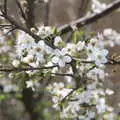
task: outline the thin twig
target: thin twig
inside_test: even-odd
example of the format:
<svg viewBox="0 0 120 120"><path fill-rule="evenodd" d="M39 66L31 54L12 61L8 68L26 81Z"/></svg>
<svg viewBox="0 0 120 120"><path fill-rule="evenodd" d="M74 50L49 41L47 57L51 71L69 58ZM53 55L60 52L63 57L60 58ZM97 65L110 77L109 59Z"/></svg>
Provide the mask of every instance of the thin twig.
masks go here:
<svg viewBox="0 0 120 120"><path fill-rule="evenodd" d="M42 67L34 68L0 68L0 71L3 72L15 72L28 71L38 70L43 69L51 69L55 67L57 67L57 65L53 65L55 66Z"/></svg>
<svg viewBox="0 0 120 120"><path fill-rule="evenodd" d="M7 0L4 0L4 11L6 15L7 13Z"/></svg>
<svg viewBox="0 0 120 120"><path fill-rule="evenodd" d="M17 5L18 5L19 9L20 9L21 15L26 22L26 17L24 12L19 1L17 0L15 0Z"/></svg>
<svg viewBox="0 0 120 120"><path fill-rule="evenodd" d="M74 78L74 75L73 74L61 73L49 73L57 76L68 76Z"/></svg>
<svg viewBox="0 0 120 120"><path fill-rule="evenodd" d="M60 101L60 105L62 102L63 104L65 100L77 90L80 88L78 87L74 88L70 91L72 92L70 92Z"/></svg>
<svg viewBox="0 0 120 120"><path fill-rule="evenodd" d="M5 35L9 35L7 34L11 33L15 30L16 30L17 27L14 27L10 29Z"/></svg>

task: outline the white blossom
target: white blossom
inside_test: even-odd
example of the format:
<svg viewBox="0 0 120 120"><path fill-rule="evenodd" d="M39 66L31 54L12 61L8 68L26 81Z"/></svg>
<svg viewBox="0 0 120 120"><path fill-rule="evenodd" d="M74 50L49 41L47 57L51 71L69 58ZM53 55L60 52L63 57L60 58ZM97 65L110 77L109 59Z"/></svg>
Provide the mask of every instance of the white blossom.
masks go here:
<svg viewBox="0 0 120 120"><path fill-rule="evenodd" d="M33 62L34 56L32 55L26 55L28 56L24 57L22 61L25 63L29 63L28 64Z"/></svg>
<svg viewBox="0 0 120 120"><path fill-rule="evenodd" d="M19 60L13 60L12 65L17 68L18 66L19 68L20 62Z"/></svg>
<svg viewBox="0 0 120 120"><path fill-rule="evenodd" d="M97 100L97 103L96 107L98 114L104 113L106 111L106 107L105 98L101 98Z"/></svg>
<svg viewBox="0 0 120 120"><path fill-rule="evenodd" d="M88 53L87 51L88 56L88 60L93 61L95 61L95 64L99 66L102 64L105 64L107 62L107 58L106 57L108 54L108 50L107 49L103 49L97 48L91 45L89 45L88 44L87 49Z"/></svg>
<svg viewBox="0 0 120 120"><path fill-rule="evenodd" d="M34 84L32 80L28 80L30 81L26 81L26 87L28 88L32 88L33 91L35 91Z"/></svg>
<svg viewBox="0 0 120 120"><path fill-rule="evenodd" d="M53 55L52 62L55 64L57 64L61 67L65 67L66 62L67 63L70 63L71 61L72 60L70 56L66 55L67 54L63 51L65 50L61 50L61 51L58 49L57 48L54 52L54 57Z"/></svg>
<svg viewBox="0 0 120 120"><path fill-rule="evenodd" d="M38 34L41 38L45 39L44 38L52 34L52 30L51 27L47 26L40 26L42 27L38 27L38 29L37 36Z"/></svg>
<svg viewBox="0 0 120 120"><path fill-rule="evenodd" d="M80 41L79 41L76 46L78 48L75 48L79 51L83 50L83 49L85 46L85 42L83 41L84 42Z"/></svg>
<svg viewBox="0 0 120 120"><path fill-rule="evenodd" d="M106 92L107 95L110 95L114 94L114 91L110 89L107 88L105 92Z"/></svg>
<svg viewBox="0 0 120 120"><path fill-rule="evenodd" d="M99 0L92 0L92 11L95 13L99 13L104 10L107 6L105 3L100 3Z"/></svg>
<svg viewBox="0 0 120 120"><path fill-rule="evenodd" d="M56 36L54 39L54 45L58 47L59 46L60 46L63 41L62 40L60 36Z"/></svg>

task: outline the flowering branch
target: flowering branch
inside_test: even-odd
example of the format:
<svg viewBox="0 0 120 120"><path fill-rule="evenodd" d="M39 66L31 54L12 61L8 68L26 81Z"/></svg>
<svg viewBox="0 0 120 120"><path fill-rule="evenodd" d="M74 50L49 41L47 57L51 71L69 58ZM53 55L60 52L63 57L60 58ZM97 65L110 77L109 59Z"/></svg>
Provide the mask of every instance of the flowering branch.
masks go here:
<svg viewBox="0 0 120 120"><path fill-rule="evenodd" d="M0 71L3 72L15 72L13 71L17 72L26 71L31 71L32 69L32 71L36 70L47 69L51 69L57 67L58 67L58 65L55 65L46 67L42 67L32 68L34 67L28 68L0 68ZM104 64L111 65L120 65L120 61L117 61L113 59L110 57L108 57L108 62ZM82 63L94 64L96 62L92 61L82 60L81 59L73 58L73 60L78 61L76 60L80 60L81 64ZM74 77L72 74L58 73L50 73L52 74L62 76L69 76ZM71 64L70 62L69 64Z"/></svg>
<svg viewBox="0 0 120 120"><path fill-rule="evenodd" d="M77 20L70 23L71 24L66 24L60 27L58 28L60 29L58 29L61 34L61 35L66 33L70 31L74 31L73 30L71 26L76 26L78 28L82 27L88 24L90 24L103 17L109 14L113 11L119 8L120 6L120 0L115 0L115 1L108 5L105 10L104 10L99 13L94 13L88 16L83 17Z"/></svg>
<svg viewBox="0 0 120 120"><path fill-rule="evenodd" d="M114 10L115 10L120 7L120 0L117 0L108 5L106 9L101 12L96 14L94 13L89 16L86 16L79 19L70 23L71 24L66 24L58 28L58 30L61 34L61 35L73 30L71 26L76 26L78 28L82 27L88 24L92 23L101 18L109 14ZM6 13L2 11L2 8L1 10L2 14L1 16L5 18L7 20L13 25L16 26L16 29L19 29L27 33L31 36L36 39L40 39L40 37L31 32L31 31L20 25L11 17L5 14Z"/></svg>

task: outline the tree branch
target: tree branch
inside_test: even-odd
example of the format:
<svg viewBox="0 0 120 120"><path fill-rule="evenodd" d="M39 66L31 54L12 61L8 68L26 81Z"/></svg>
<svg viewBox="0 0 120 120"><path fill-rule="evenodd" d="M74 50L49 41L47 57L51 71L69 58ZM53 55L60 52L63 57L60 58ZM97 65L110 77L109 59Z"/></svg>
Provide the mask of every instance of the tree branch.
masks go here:
<svg viewBox="0 0 120 120"><path fill-rule="evenodd" d="M19 7L21 14L21 15L26 22L26 17L21 5L18 0L15 0L18 7Z"/></svg>
<svg viewBox="0 0 120 120"><path fill-rule="evenodd" d="M49 25L49 18L50 12L51 0L50 0L46 3L45 4L45 12L44 21L44 25L47 26Z"/></svg>
<svg viewBox="0 0 120 120"><path fill-rule="evenodd" d="M4 0L4 11L6 15L7 13L7 0Z"/></svg>
<svg viewBox="0 0 120 120"><path fill-rule="evenodd" d="M28 29L33 28L31 27L35 27L35 22L34 9L34 0L26 0L28 5L26 11L25 15L26 13L26 24Z"/></svg>
<svg viewBox="0 0 120 120"><path fill-rule="evenodd" d="M32 68L0 68L0 71L3 72L15 72L28 71L38 70L45 69L51 69L55 67L57 67L57 65L53 65L55 66L44 67L34 68L30 67Z"/></svg>
<svg viewBox="0 0 120 120"><path fill-rule="evenodd" d="M120 0L115 0L115 1L109 4L106 9L99 13L94 13L88 16L83 17L77 20L70 23L71 24L66 24L58 28L58 30L61 34L61 35L66 33L70 31L74 31L73 30L71 26L77 26L75 27L79 28L92 23L101 18L109 14L113 11L120 7Z"/></svg>

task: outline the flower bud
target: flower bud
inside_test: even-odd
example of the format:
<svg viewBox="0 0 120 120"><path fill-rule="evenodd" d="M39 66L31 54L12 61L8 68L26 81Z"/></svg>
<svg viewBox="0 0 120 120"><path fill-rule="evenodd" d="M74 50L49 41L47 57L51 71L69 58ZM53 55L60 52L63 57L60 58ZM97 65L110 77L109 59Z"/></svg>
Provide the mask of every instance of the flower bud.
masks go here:
<svg viewBox="0 0 120 120"><path fill-rule="evenodd" d="M14 60L12 63L13 66L17 68L18 66L19 68L20 62L19 60L18 60Z"/></svg>

